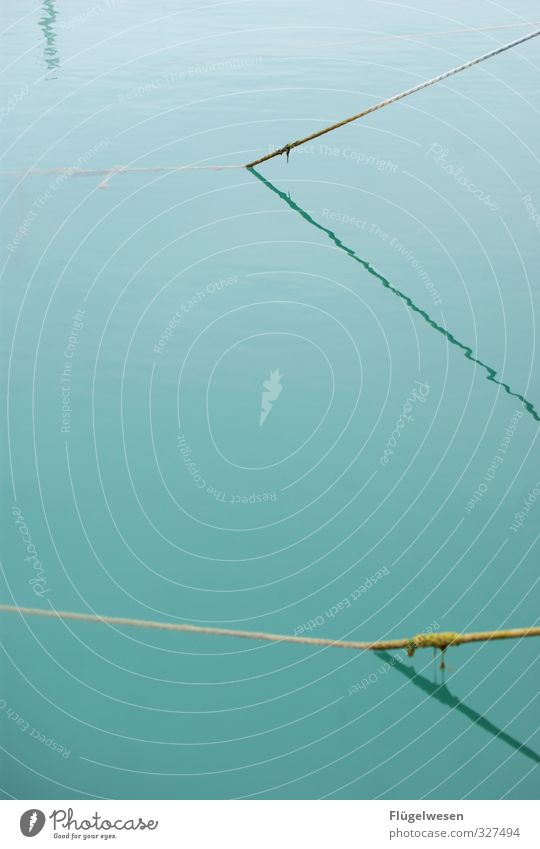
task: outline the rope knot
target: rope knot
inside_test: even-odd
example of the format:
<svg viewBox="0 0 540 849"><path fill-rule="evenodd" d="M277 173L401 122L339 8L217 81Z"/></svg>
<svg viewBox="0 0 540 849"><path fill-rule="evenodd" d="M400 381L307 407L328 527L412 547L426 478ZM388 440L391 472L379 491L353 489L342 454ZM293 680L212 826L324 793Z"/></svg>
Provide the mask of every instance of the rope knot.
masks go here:
<svg viewBox="0 0 540 849"><path fill-rule="evenodd" d="M409 657L414 656L415 650L418 648L432 647L437 648L444 652L448 646L457 641L460 635L456 632L439 632L441 633L423 634L419 634L410 639L407 646L407 653Z"/></svg>

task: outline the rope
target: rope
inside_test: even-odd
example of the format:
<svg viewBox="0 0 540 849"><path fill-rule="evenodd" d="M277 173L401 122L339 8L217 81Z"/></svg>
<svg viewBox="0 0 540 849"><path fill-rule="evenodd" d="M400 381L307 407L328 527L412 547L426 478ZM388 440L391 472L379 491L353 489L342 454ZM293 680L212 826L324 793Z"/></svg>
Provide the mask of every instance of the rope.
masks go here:
<svg viewBox="0 0 540 849"><path fill-rule="evenodd" d="M381 102L353 116L285 146L245 165L241 164L207 165L209 164L147 167L112 166L107 168L86 169L70 166L47 169L39 169L0 171L0 176L15 176L63 174L76 177L85 176L105 175L106 178L127 173L147 173L174 172L186 170L215 170L251 168L278 155L287 154L287 159L292 149L320 136L365 116L405 97L509 49L540 35L540 29L466 63ZM392 39L406 39L474 32L483 32L525 26L529 23L496 25L485 27L456 29L452 30L399 35L392 34L354 41L358 43ZM106 179L101 187L107 187Z"/></svg>
<svg viewBox="0 0 540 849"><path fill-rule="evenodd" d="M191 165L131 167L121 165L90 169L86 169L72 166L58 167L46 169L8 170L0 171L0 176L47 176L58 174L70 177L97 176L104 175L106 178L127 173L148 173L175 172L189 170L212 170L216 171L228 169L238 169L247 167L241 164L225 164L219 165L199 164L189 164Z"/></svg>
<svg viewBox="0 0 540 849"><path fill-rule="evenodd" d="M380 109L471 67L540 35L539 29L520 38L495 49L463 64L378 103L361 112L296 141L290 143L247 164L245 168L252 168L274 157L285 153L288 159L291 150L312 140L359 119Z"/></svg>
<svg viewBox="0 0 540 849"><path fill-rule="evenodd" d="M422 318L429 326L442 335L453 345L463 351L466 358L484 368L487 375L486 379L503 388L507 394L520 400L529 414L539 423L540 417L533 405L522 395L512 390L508 384L498 379L496 370L474 356L472 348L458 340L447 328L440 325L424 310L417 306L409 296L394 286L366 260L360 257L356 252L341 241L333 231L318 222L291 198L290 193L286 193L280 190L255 169L251 169L251 174L270 190L276 194L293 210L318 230L326 234L335 246L361 266L387 289L406 303L409 309Z"/></svg>
<svg viewBox="0 0 540 849"><path fill-rule="evenodd" d="M378 651L404 648L411 657L416 649L432 647L444 650L450 645L457 645L475 642L540 636L540 627L523 628L462 634L449 632L416 635L412 638L367 642L334 640L326 638L307 637L193 625L186 623L172 623L72 612L21 607L10 605L0 604L0 612L17 613L23 616L39 616L58 619L83 621L97 623L171 631L175 631L277 642L283 642L361 650L373 650Z"/></svg>
<svg viewBox="0 0 540 849"><path fill-rule="evenodd" d="M350 42L336 41L316 45L317 49L321 47L332 46L342 47L381 41L394 40L410 40L429 37L445 36L449 35L487 32L501 30L521 28L527 26L536 25L540 24L540 21L532 22L526 22L520 23L502 24L483 27L468 27L458 28L442 31L428 31L400 34L389 34L378 36L373 36L366 38L356 39Z"/></svg>

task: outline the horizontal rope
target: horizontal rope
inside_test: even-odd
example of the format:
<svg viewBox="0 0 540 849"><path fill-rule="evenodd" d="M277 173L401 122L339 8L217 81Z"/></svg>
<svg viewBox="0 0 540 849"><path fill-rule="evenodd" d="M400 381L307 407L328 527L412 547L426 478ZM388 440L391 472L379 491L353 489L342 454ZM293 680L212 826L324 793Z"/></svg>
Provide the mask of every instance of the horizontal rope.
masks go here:
<svg viewBox="0 0 540 849"><path fill-rule="evenodd" d="M186 623L159 622L147 620L63 611L47 610L0 604L0 612L17 613L23 616L38 616L66 620L73 620L123 626L241 638L263 641L296 643L306 645L334 647L361 650L373 650L378 651L404 648L411 657L416 649L433 647L444 650L451 645L458 645L475 642L540 636L540 627L532 627L461 634L454 632L446 632L427 634L419 634L411 638L366 642L336 640L325 638L307 637L194 625Z"/></svg>
<svg viewBox="0 0 540 849"><path fill-rule="evenodd" d="M120 165L100 168L82 168L73 166L57 167L46 169L25 169L0 171L0 176L48 176L57 174L72 177L95 176L105 176L106 178L127 173L149 173L176 172L188 170L212 170L216 171L230 169L238 169L245 168L245 164L226 164L220 165L198 164L166 166L147 166L133 167Z"/></svg>
<svg viewBox="0 0 540 849"><path fill-rule="evenodd" d="M352 116L298 140L290 143L247 164L246 168L252 168L274 157L285 153L288 157L291 150L312 140L368 115L382 108L471 67L540 35L540 30L536 30L518 39L506 44L465 63L380 102Z"/></svg>
<svg viewBox="0 0 540 849"><path fill-rule="evenodd" d="M540 34L538 30L510 43L497 48L492 51L403 92L387 99L353 116L298 141L289 144L248 164L200 165L154 166L140 167L118 166L90 169L69 166L44 169L0 170L0 176L46 176L56 174L63 174L74 177L103 175L107 177L130 173L147 173L174 172L188 170L216 170L250 168L275 156L290 152L290 150L312 139L360 118L409 95L507 50ZM477 33L534 25L539 22L527 22L458 29L407 34L392 34L356 40L353 44L385 40L406 39L468 33ZM101 185L107 186L106 179Z"/></svg>

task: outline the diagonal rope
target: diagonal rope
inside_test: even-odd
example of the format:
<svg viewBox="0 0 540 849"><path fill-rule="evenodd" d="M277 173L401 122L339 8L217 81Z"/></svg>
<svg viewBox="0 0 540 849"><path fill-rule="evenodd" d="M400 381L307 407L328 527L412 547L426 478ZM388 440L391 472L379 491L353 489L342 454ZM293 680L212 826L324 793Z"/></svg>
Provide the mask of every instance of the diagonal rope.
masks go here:
<svg viewBox="0 0 540 849"><path fill-rule="evenodd" d="M23 616L38 616L66 620L75 620L96 623L152 629L242 638L262 641L297 643L307 645L337 647L360 650L372 650L376 651L405 648L411 657L416 649L432 647L444 650L450 645L457 645L475 642L540 636L540 627L534 627L460 634L455 632L421 634L408 638L369 642L347 641L279 634L204 626L199 626L186 623L163 622L63 611L39 609L0 604L0 612L17 613Z"/></svg>
<svg viewBox="0 0 540 849"><path fill-rule="evenodd" d="M380 102L352 116L298 140L287 144L247 164L246 168L251 168L279 155L286 154L288 158L292 149L370 114L382 108L471 67L540 35L539 29L522 37L495 49L463 64Z"/></svg>

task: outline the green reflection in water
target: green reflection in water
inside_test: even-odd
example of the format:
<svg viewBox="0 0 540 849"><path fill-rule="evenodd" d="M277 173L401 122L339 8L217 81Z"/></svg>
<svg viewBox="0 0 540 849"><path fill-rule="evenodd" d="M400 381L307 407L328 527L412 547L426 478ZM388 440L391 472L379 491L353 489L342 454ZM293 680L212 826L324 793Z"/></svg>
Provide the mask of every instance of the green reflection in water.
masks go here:
<svg viewBox="0 0 540 849"><path fill-rule="evenodd" d="M536 421L540 422L540 418L533 405L520 394L513 391L508 385L497 378L497 372L489 366L474 356L472 348L462 343L444 327L438 324L429 314L419 307L404 293L395 287L367 261L358 256L354 250L348 247L338 238L334 232L315 221L309 214L292 200L289 194L281 191L254 169L250 167L249 171L268 188L279 196L292 209L300 214L302 218L319 230L325 233L337 247L358 263L375 278L387 289L404 301L413 312L421 316L428 325L441 334L454 346L464 351L466 358L482 367L487 373L487 379L503 388L507 394L521 401L525 408Z"/></svg>

